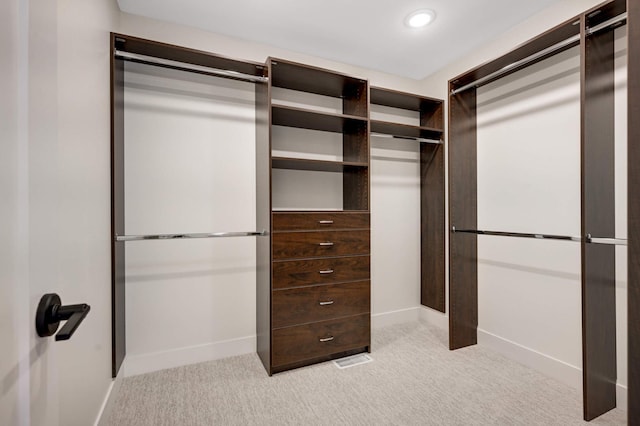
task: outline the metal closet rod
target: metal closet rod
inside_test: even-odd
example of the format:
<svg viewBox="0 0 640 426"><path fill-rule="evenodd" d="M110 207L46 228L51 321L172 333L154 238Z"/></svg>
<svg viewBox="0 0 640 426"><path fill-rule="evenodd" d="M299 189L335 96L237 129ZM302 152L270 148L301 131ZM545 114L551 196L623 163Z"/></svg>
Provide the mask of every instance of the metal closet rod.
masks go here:
<svg viewBox="0 0 640 426"><path fill-rule="evenodd" d="M264 236L268 235L268 231L264 230L263 231L237 232L198 233L168 234L135 235L115 235L115 241L130 241L153 240L189 239L208 238L244 237L253 236Z"/></svg>
<svg viewBox="0 0 640 426"><path fill-rule="evenodd" d="M523 66L538 59L562 49L576 42L580 41L582 35L578 34L567 39L542 50L534 54L506 66L496 71L454 90L451 90L451 95L455 95L459 93L478 86L487 81L491 80L500 76L515 68ZM626 12L595 26L587 29L586 34L590 35L617 23L625 21L628 17Z"/></svg>
<svg viewBox="0 0 640 426"><path fill-rule="evenodd" d="M370 136L385 138L401 139L406 140L421 142L436 144L441 144L444 143L440 140L417 137L405 136L387 134L372 132Z"/></svg>
<svg viewBox="0 0 640 426"><path fill-rule="evenodd" d="M501 236L523 238L541 239L558 240L580 242L584 241L588 243L598 244L619 245L627 245L627 239L593 237L590 233L584 238L576 236L571 236L547 234L521 233L513 232L492 231L469 229L457 229L454 225L450 230L455 233L467 233L480 235Z"/></svg>
<svg viewBox="0 0 640 426"><path fill-rule="evenodd" d="M251 75L229 70L225 70L166 59L123 51L115 50L115 56L119 58L147 64L156 65L182 70L199 72L227 78L231 78L241 80L257 83L265 83L269 81L268 77Z"/></svg>

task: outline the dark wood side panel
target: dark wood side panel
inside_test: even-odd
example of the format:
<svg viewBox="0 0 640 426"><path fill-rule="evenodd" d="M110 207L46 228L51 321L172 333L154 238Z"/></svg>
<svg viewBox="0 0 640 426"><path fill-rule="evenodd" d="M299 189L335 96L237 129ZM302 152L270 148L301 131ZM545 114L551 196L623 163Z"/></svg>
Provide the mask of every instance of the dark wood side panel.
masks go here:
<svg viewBox="0 0 640 426"><path fill-rule="evenodd" d="M640 76L640 2L633 0L627 0L628 25L628 205L628 361L628 422L630 426L640 425L640 361L640 305L640 196L640 127L640 79L636 76Z"/></svg>
<svg viewBox="0 0 640 426"><path fill-rule="evenodd" d="M345 166L343 174L343 208L346 210L354 210L369 211L369 186L370 180L368 168Z"/></svg>
<svg viewBox="0 0 640 426"><path fill-rule="evenodd" d="M273 290L281 289L319 284L323 284L352 281L367 280L370 276L370 255L360 255L362 256L325 258L308 260L310 259L291 261L279 261L273 262Z"/></svg>
<svg viewBox="0 0 640 426"><path fill-rule="evenodd" d="M110 229L112 276L111 293L112 301L112 377L116 377L126 354L125 303L125 242L115 242L115 235L125 235L124 177L124 61L115 58L112 54L111 59L111 231ZM111 34L111 51L113 51L115 40L115 35Z"/></svg>
<svg viewBox="0 0 640 426"><path fill-rule="evenodd" d="M421 187L421 304L445 313L445 214L444 149L444 145L421 143L420 147Z"/></svg>
<svg viewBox="0 0 640 426"><path fill-rule="evenodd" d="M477 155L476 136L477 132L476 115L476 89L471 89L449 97L449 225L461 228L477 229ZM477 273L477 235L450 233L449 245L449 343L450 349L457 349L477 343L478 306ZM450 83L450 89L456 87Z"/></svg>
<svg viewBox="0 0 640 426"><path fill-rule="evenodd" d="M615 237L615 171L614 156L615 150L614 117L614 31L603 30L583 39L582 54L582 235L590 234L595 237ZM582 318L583 340L583 408L585 421L591 420L616 407L616 318L615 295L615 246L582 243Z"/></svg>
<svg viewBox="0 0 640 426"><path fill-rule="evenodd" d="M268 374L272 373L271 364L271 235L272 230L271 223L271 153L270 130L270 86L257 84L255 90L256 100L256 225L258 230L269 230L269 236L257 237L256 250L256 318L257 352Z"/></svg>

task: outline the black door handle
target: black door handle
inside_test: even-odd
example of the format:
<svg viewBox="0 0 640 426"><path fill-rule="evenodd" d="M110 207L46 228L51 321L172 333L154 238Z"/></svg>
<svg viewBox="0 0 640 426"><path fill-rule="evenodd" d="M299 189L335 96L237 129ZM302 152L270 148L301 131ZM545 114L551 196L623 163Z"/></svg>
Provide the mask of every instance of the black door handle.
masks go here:
<svg viewBox="0 0 640 426"><path fill-rule="evenodd" d="M40 337L47 337L53 335L57 330L61 321L67 321L55 338L56 341L67 340L71 337L90 310L90 306L86 304L79 304L62 306L60 297L56 293L44 294L39 303L36 314L36 331Z"/></svg>

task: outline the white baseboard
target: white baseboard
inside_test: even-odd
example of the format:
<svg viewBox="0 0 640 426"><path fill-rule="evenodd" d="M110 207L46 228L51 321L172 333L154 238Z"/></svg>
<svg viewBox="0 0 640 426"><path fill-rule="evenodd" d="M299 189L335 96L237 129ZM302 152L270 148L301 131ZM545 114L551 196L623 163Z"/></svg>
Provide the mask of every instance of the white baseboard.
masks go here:
<svg viewBox="0 0 640 426"><path fill-rule="evenodd" d="M513 360L562 382L582 392L582 370L578 367L554 358L509 340L500 337L481 329L478 329L478 344L484 346ZM616 391L617 397L617 407L627 411L627 387L617 383Z"/></svg>
<svg viewBox="0 0 640 426"><path fill-rule="evenodd" d="M419 319L423 322L447 331L448 333L449 323L449 319L446 314L432 309L424 306L419 307Z"/></svg>
<svg viewBox="0 0 640 426"><path fill-rule="evenodd" d="M106 425L111 413L115 399L119 391L122 381L123 375L121 374L111 381L103 402L93 426L106 426Z"/></svg>
<svg viewBox="0 0 640 426"><path fill-rule="evenodd" d="M371 326L373 330L391 325L418 321L419 317L419 307L410 308L394 311L375 314L372 314L371 319Z"/></svg>
<svg viewBox="0 0 640 426"><path fill-rule="evenodd" d="M128 377L160 370L219 359L256 352L256 336L245 337L195 346L179 348L170 350L139 355L127 355L123 363L124 376Z"/></svg>

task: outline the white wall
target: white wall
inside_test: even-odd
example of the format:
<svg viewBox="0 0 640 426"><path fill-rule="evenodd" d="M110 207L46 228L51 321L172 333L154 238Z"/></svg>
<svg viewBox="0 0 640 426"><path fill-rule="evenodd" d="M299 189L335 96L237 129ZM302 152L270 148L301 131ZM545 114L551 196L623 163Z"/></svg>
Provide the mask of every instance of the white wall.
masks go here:
<svg viewBox="0 0 640 426"><path fill-rule="evenodd" d="M201 233L255 230L255 96L253 84L144 65L127 63L125 69L125 230L127 234ZM127 356L125 375L215 358L215 343L233 341L244 352L255 351L255 238L227 238L171 241L143 241L126 243L126 310ZM175 357L176 351L193 354L188 360ZM154 365L160 357L164 362Z"/></svg>
<svg viewBox="0 0 640 426"><path fill-rule="evenodd" d="M478 227L493 230L580 235L579 107L579 59L574 49L479 89L478 94ZM511 239L479 236L479 342L581 389L581 357L580 246L561 242ZM480 64L497 57L538 34L596 5L599 1L577 1L567 0L540 13L472 54L425 79L424 88L436 96L446 97L448 80ZM626 239L626 154L625 53L617 54L616 127L616 232L618 237ZM626 407L626 248L616 248L616 269L618 380L618 406ZM624 50L624 29L617 30L617 51Z"/></svg>

